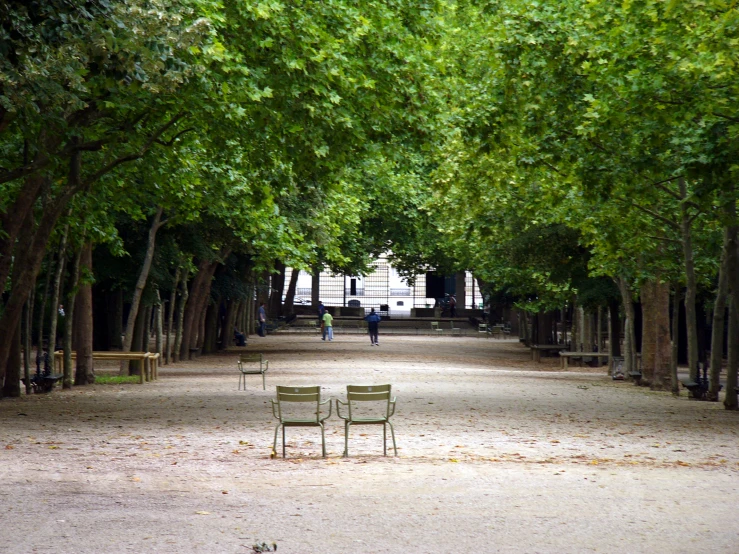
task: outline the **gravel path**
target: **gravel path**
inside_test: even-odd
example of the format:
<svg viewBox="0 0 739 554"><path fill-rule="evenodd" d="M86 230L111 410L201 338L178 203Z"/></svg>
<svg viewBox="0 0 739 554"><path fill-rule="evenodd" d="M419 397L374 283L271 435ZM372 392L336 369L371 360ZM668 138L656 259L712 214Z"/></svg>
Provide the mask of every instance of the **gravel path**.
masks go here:
<svg viewBox="0 0 739 554"><path fill-rule="evenodd" d="M263 351L271 363L264 392L259 375L250 376L248 391L237 391L236 352L163 367L157 382L140 385L103 385L0 401L0 552L111 553L250 553L255 542L275 542L283 553L617 552L622 553L737 552L739 544L739 412L725 412L720 404L691 401L609 380L601 370L575 368L564 374L552 358L535 365L518 342L479 338L381 336L380 347L371 347L366 336L338 336L329 344L314 335L279 335L250 339L249 351ZM351 459L342 459L343 427L335 415L327 423L328 459L321 459L318 429L288 428L288 459L269 459L274 428L269 403L275 384L322 385L326 396L344 398L345 385L390 382L399 401L395 421L399 458L383 457L380 427L358 427L351 434Z"/></svg>

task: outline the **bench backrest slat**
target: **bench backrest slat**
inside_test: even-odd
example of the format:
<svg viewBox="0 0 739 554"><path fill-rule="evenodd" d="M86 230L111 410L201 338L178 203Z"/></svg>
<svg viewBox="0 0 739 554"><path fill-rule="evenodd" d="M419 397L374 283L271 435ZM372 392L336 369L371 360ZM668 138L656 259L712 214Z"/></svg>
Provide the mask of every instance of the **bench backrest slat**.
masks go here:
<svg viewBox="0 0 739 554"><path fill-rule="evenodd" d="M364 393L387 392L391 391L391 384L384 384L382 385L347 385L347 393Z"/></svg>
<svg viewBox="0 0 739 554"><path fill-rule="evenodd" d="M385 401L390 399L390 391L383 391L385 392L367 393L356 393L348 392L348 400L351 402L378 401Z"/></svg>

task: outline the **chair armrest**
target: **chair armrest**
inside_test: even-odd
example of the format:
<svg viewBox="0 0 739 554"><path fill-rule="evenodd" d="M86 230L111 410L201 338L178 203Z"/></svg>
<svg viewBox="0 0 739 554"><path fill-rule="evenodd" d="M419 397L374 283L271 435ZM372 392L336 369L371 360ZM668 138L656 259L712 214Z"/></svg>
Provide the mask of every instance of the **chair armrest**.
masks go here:
<svg viewBox="0 0 739 554"><path fill-rule="evenodd" d="M270 401L272 405L273 416L278 419L280 419L280 417L275 411L275 406L277 405L279 406L277 402L276 403L274 399L270 399Z"/></svg>
<svg viewBox="0 0 739 554"><path fill-rule="evenodd" d="M269 361L267 360L265 360L264 363L265 366L263 371L267 371L269 368Z"/></svg>
<svg viewBox="0 0 739 554"><path fill-rule="evenodd" d="M237 368L241 371L243 368L242 362L240 361L241 360L237 361Z"/></svg>
<svg viewBox="0 0 739 554"><path fill-rule="evenodd" d="M387 417L389 418L394 415L396 406L396 403L397 397L394 397L390 402L390 403L392 406L392 410L388 415Z"/></svg>
<svg viewBox="0 0 739 554"><path fill-rule="evenodd" d="M340 404L343 405L347 406L349 404L345 402L344 402L337 398L336 401L337 412L337 416L342 419L346 420L348 419L348 415L343 417L340 413Z"/></svg>
<svg viewBox="0 0 739 554"><path fill-rule="evenodd" d="M319 404L322 405L328 403L329 407L329 414L319 420L322 422L329 418L332 414L332 408L333 404L332 401L332 397L329 397L329 398Z"/></svg>

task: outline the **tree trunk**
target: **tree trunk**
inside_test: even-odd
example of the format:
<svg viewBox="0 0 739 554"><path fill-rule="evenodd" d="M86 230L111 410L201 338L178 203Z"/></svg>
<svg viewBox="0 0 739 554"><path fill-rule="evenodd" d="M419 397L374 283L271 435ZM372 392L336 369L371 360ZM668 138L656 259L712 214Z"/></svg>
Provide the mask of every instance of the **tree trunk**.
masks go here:
<svg viewBox="0 0 739 554"><path fill-rule="evenodd" d="M679 396L678 364L679 342L679 312L682 294L680 285L676 283L672 307L672 313L671 356L670 364L671 384L671 391L674 396Z"/></svg>
<svg viewBox="0 0 739 554"><path fill-rule="evenodd" d="M47 256L47 268L41 308L37 321L38 334L37 345L37 356L41 358L44 347L43 342L46 314L46 310L50 287L51 287L51 278L53 274L52 270L53 266L53 256L50 252Z"/></svg>
<svg viewBox="0 0 739 554"><path fill-rule="evenodd" d="M696 305L697 285L695 271L690 218L688 212L688 206L686 202L687 192L685 180L681 177L678 181L681 199L681 224L680 224L686 276L686 292L685 299L688 357L688 363L691 379L697 382L699 357L698 346L698 335Z"/></svg>
<svg viewBox="0 0 739 554"><path fill-rule="evenodd" d="M624 359L624 371L627 375L636 370L636 351L635 353L636 344L634 322L635 315L631 290L628 284L624 278L619 277L616 281L622 298L622 302L625 314L624 349L623 355Z"/></svg>
<svg viewBox="0 0 739 554"><path fill-rule="evenodd" d="M87 277L79 286L74 314L75 338L75 348L77 353L75 379L75 386L81 386L95 383L93 356L93 312L92 287ZM87 275L92 275L92 243L87 243L83 248L81 260L81 267Z"/></svg>
<svg viewBox="0 0 739 554"><path fill-rule="evenodd" d="M198 265L198 270L194 277L190 288L189 297L184 313L184 319L182 339L180 353L181 359L189 359L190 355L190 349L196 348L200 319L206 296L206 290L209 295L211 281L217 266L217 262L202 260Z"/></svg>
<svg viewBox="0 0 739 554"><path fill-rule="evenodd" d="M166 365L170 363L172 353L171 346L174 317L175 308L177 297L177 290L179 283L181 270L181 266L178 265L176 269L167 312L167 319L165 347L165 351L163 357L163 364Z"/></svg>
<svg viewBox="0 0 739 554"><path fill-rule="evenodd" d="M283 307L284 315L292 315L294 312L294 302L300 270L293 269L291 273L290 281L287 290Z"/></svg>
<svg viewBox="0 0 739 554"><path fill-rule="evenodd" d="M155 352L162 356L163 344L163 319L162 312L163 308L160 295L157 288L157 303L155 307L154 324L155 322Z"/></svg>
<svg viewBox="0 0 739 554"><path fill-rule="evenodd" d="M122 352L130 352L133 339L133 330L138 313L141 299L148 277L152 262L155 249L156 238L156 234L159 229L164 223L161 219L163 208L158 207L149 231L146 252L143 264L135 287L123 340ZM126 374L126 362L121 362L121 374Z"/></svg>
<svg viewBox="0 0 739 554"><path fill-rule="evenodd" d="M621 324L619 310L619 302L614 301L609 304L610 335L609 336L609 353L613 356L621 356L620 341L620 336Z"/></svg>
<svg viewBox="0 0 739 554"><path fill-rule="evenodd" d="M581 309L582 319L582 351L586 352L588 351L592 351L593 347L592 327L592 313L589 311L585 311L585 309Z"/></svg>
<svg viewBox="0 0 739 554"><path fill-rule="evenodd" d="M33 212L29 211L24 225L28 225L30 231L25 234L19 242L24 247L15 250L14 267L18 267L18 278L13 280L13 285L4 310L0 319L0 372L4 372L12 346L12 339L14 331L20 322L22 311L31 289L35 286L35 281L40 269L49 239L56 223L70 200L79 189L79 156L73 156L70 165L69 186L50 203L45 204L38 225L33 230ZM4 374L0 373L0 379Z"/></svg>
<svg viewBox="0 0 739 554"><path fill-rule="evenodd" d="M668 284L653 280L645 283L642 287L643 324L642 329L642 375L641 384L649 385L652 390L670 390L670 368L671 356L669 307L670 289Z"/></svg>
<svg viewBox="0 0 739 554"><path fill-rule="evenodd" d="M710 369L710 382L707 400L718 401L720 374L723 362L723 347L724 337L726 304L728 289L728 261L730 256L728 251L729 243L729 234L725 228L722 253L718 279L718 283L712 321L712 325Z"/></svg>
<svg viewBox="0 0 739 554"><path fill-rule="evenodd" d="M188 283L189 273L189 269L186 267L183 272L181 283L181 290L180 299L177 306L176 323L176 331L173 352L173 360L175 363L179 361L181 356L181 347L183 340L184 315L189 296Z"/></svg>
<svg viewBox="0 0 739 554"><path fill-rule="evenodd" d="M205 342L206 317L208 310L209 305L211 304L210 291L208 291L207 297L202 307L201 313L200 313L197 327L198 331L197 340L195 347L201 353Z"/></svg>
<svg viewBox="0 0 739 554"><path fill-rule="evenodd" d="M19 321L12 336L11 346L5 369L4 380L1 397L19 397L21 393L20 387L21 367L21 326Z"/></svg>
<svg viewBox="0 0 739 554"><path fill-rule="evenodd" d="M225 318L223 323L221 337L221 345L224 350L233 345L234 332L239 311L241 306L241 302L232 299L228 301Z"/></svg>
<svg viewBox="0 0 739 554"><path fill-rule="evenodd" d="M75 256L71 273L69 291L67 295L67 312L65 316L64 341L63 368L63 375L62 384L64 389L70 389L73 383L72 370L72 338L74 326L76 295L79 278L81 261L83 247L78 250Z"/></svg>
<svg viewBox="0 0 739 554"><path fill-rule="evenodd" d="M213 302L209 302L206 308L206 315L204 321L204 326L202 352L208 354L217 352L217 344L218 318L220 301L219 299Z"/></svg>
<svg viewBox="0 0 739 554"><path fill-rule="evenodd" d="M27 395L31 393L31 385L30 381L32 349L32 336L33 306L35 294L36 293L32 292L26 304L23 319L24 332L23 337L23 364L25 383L25 392Z"/></svg>
<svg viewBox="0 0 739 554"><path fill-rule="evenodd" d="M735 410L739 407L737 401L737 371L739 367L739 227L732 225L727 228L727 250L728 254L727 265L729 288L731 295L729 312L728 347L728 356L726 390L724 405L726 409ZM736 221L736 208L734 200L729 205L728 214L731 221Z"/></svg>
<svg viewBox="0 0 739 554"><path fill-rule="evenodd" d="M581 330L580 309L576 303L573 303L572 326L571 336L572 342L572 351L581 351L580 347L581 339Z"/></svg>
<svg viewBox="0 0 739 554"><path fill-rule="evenodd" d="M50 178L38 174L27 177L18 195L12 205L7 207L5 211L0 213L0 229L4 230L0 238L0 283L6 283L11 271L13 258L12 254L15 248L22 227L27 217L33 217L31 211L35 202L43 192L49 188Z"/></svg>
<svg viewBox="0 0 739 554"><path fill-rule="evenodd" d="M275 274L271 274L270 278L271 282L271 288L269 300L269 311L275 319L277 316L282 315L282 298L284 290L286 274L286 268L285 264L279 261L275 261L274 267L279 271Z"/></svg>
<svg viewBox="0 0 739 554"><path fill-rule="evenodd" d="M144 335L146 324L146 309L140 309L135 321L132 337L131 345L131 351L142 352L144 341ZM142 364L137 360L129 362L127 371L128 375L140 375L143 369Z"/></svg>
<svg viewBox="0 0 739 554"><path fill-rule="evenodd" d="M69 224L66 224L64 228L59 248L58 261L55 273L52 296L50 323L50 330L47 349L53 360L53 353L56 348L56 340L59 315L59 302L62 292L62 277L65 269L66 261L66 252Z"/></svg>
<svg viewBox="0 0 739 554"><path fill-rule="evenodd" d="M151 352L150 346L153 306L148 306L145 308L144 321L144 329L142 337L143 337L140 350L144 352Z"/></svg>

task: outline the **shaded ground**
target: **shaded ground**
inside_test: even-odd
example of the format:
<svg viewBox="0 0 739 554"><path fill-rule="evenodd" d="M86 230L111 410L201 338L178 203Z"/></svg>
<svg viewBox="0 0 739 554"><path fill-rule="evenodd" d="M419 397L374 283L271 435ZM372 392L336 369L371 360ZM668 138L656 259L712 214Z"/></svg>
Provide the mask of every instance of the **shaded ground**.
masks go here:
<svg viewBox="0 0 739 554"><path fill-rule="evenodd" d="M249 553L255 541L276 542L283 553L458 552L713 552L736 552L739 547L739 412L725 412L719 403L695 402L609 380L601 369L561 372L554 358L535 365L519 343L480 338L381 336L381 347L371 347L365 336L340 336L328 344L312 335L251 338L249 350L262 350L271 361L265 392L259 376L251 376L247 392L237 390L236 353L163 367L158 382L142 385L100 386L0 402L0 552L110 553L129 552ZM325 395L344 398L345 384L391 383L398 398L396 429L400 457L382 458L380 427L356 428L351 441L352 458L342 459L343 427L334 414L327 427L328 460L321 459L318 429L288 429L288 459L269 459L274 427L269 404L276 384L323 385Z"/></svg>

